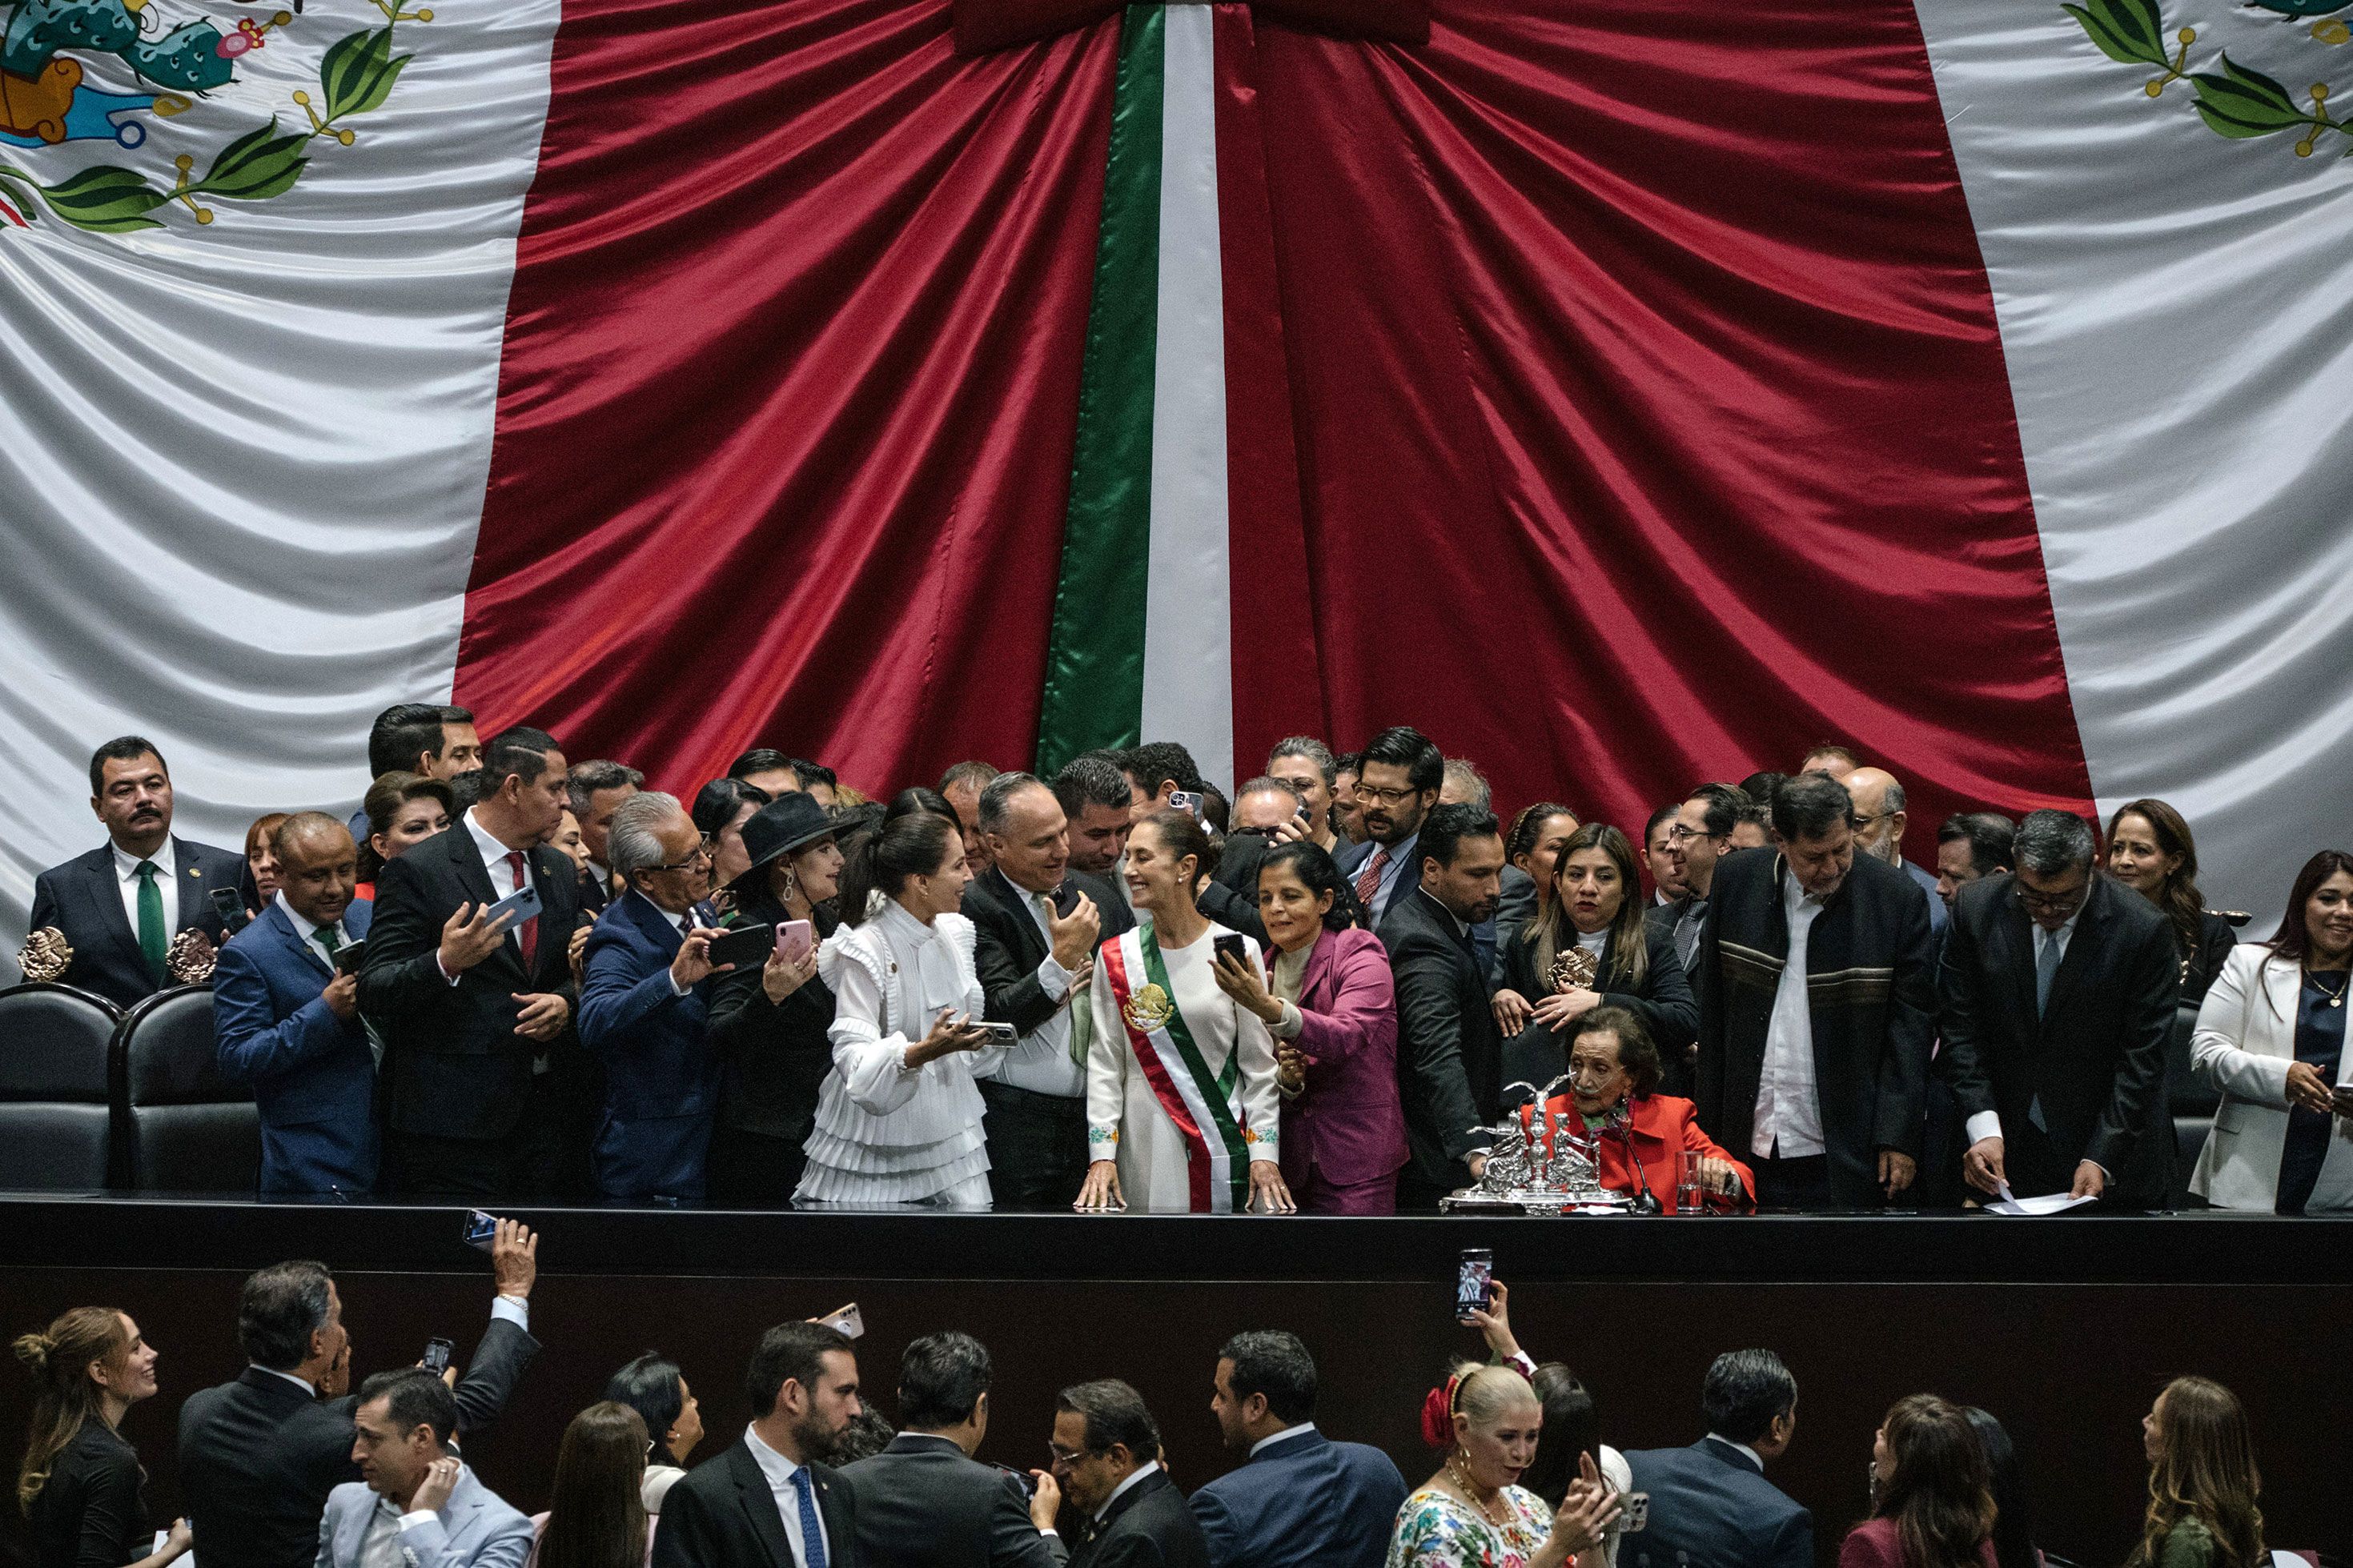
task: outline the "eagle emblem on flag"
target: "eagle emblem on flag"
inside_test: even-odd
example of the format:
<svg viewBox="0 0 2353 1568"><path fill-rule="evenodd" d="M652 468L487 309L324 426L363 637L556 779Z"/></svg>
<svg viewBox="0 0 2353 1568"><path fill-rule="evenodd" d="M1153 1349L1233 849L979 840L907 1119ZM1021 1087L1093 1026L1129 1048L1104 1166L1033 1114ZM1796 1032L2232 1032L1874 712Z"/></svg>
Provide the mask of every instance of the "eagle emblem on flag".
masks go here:
<svg viewBox="0 0 2353 1568"><path fill-rule="evenodd" d="M178 153L164 169L100 163L44 179L36 155L75 142L101 141L135 152L150 142L148 122L199 114L198 100L234 82L236 60L260 49L283 48L321 19L301 16L302 5L241 18L227 33L210 18L169 24L153 0L0 0L7 23L0 37L0 226L27 227L47 216L87 232L115 234L162 226L158 213L178 204L200 226L215 221L214 201L262 201L283 194L298 182L322 138L349 148L356 139L348 121L383 105L412 56L396 52L395 33L401 23L430 23L431 9L403 10L398 0L371 0L384 24L347 33L322 50L315 84L292 90L289 110L308 121L282 131L279 113L261 124L225 129L206 151Z"/></svg>

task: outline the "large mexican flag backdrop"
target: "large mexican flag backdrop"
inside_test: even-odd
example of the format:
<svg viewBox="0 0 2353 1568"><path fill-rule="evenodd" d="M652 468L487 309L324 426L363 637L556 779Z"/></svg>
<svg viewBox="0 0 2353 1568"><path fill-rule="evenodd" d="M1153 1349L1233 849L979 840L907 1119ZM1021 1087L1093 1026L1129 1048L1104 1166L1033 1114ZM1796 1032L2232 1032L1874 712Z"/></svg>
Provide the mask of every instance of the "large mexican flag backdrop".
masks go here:
<svg viewBox="0 0 2353 1568"><path fill-rule="evenodd" d="M1854 740L1912 784L1915 858L1947 811L2168 797L2199 826L2213 900L2272 912L2309 850L2352 838L2353 621L2353 0L1428 0L1129 6L1006 0L338 0L200 15L185 0L0 0L0 928L13 948L35 870L95 842L80 772L95 741L143 731L174 764L185 832L230 844L259 810L355 801L369 718L389 701L447 696L688 788L753 742L822 758L871 790L976 755L1011 765L1138 738L1185 740L1228 783L1294 730L1348 744L1407 721L1485 767L1507 805L1547 794L1629 826L1695 781L1792 763L1811 741Z"/></svg>

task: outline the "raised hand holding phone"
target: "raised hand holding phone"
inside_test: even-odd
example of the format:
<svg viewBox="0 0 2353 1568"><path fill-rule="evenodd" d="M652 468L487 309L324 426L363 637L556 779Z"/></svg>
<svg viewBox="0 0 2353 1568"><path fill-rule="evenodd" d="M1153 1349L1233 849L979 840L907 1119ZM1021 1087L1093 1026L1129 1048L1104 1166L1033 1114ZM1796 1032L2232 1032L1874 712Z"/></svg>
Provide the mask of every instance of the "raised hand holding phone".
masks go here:
<svg viewBox="0 0 2353 1568"><path fill-rule="evenodd" d="M444 973L454 977L486 959L498 950L503 939L505 924L491 920L488 908L470 902L462 902L445 923L436 956Z"/></svg>
<svg viewBox="0 0 2353 1568"><path fill-rule="evenodd" d="M986 1037L969 1023L967 1015L943 1008L923 1039L906 1047L905 1065L909 1069L917 1068L941 1058L959 1052L977 1050L986 1043Z"/></svg>

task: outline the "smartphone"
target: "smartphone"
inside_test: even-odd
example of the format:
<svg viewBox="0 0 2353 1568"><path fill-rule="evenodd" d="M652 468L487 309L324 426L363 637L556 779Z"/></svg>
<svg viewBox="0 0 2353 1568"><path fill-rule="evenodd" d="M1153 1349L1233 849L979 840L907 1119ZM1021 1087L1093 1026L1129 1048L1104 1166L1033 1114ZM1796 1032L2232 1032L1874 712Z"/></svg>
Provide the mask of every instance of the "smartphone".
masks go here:
<svg viewBox="0 0 2353 1568"><path fill-rule="evenodd" d="M226 888L217 888L210 890L209 898L216 915L222 922L227 933L233 935L249 924L252 917L244 907L237 890Z"/></svg>
<svg viewBox="0 0 2353 1568"><path fill-rule="evenodd" d="M776 951L789 962L801 962L815 947L814 927L808 920L781 921L776 928Z"/></svg>
<svg viewBox="0 0 2353 1568"><path fill-rule="evenodd" d="M1025 1499L1035 1498L1037 1482L1034 1477L1028 1473L1002 1466L997 1466L997 1469L1021 1489Z"/></svg>
<svg viewBox="0 0 2353 1568"><path fill-rule="evenodd" d="M471 1209L467 1214L463 1238L466 1245L485 1252L491 1251L493 1247L498 1221L495 1216L478 1209Z"/></svg>
<svg viewBox="0 0 2353 1568"><path fill-rule="evenodd" d="M1052 905L1058 918L1068 918L1083 896L1082 891L1072 882L1066 880L1055 892L1052 898Z"/></svg>
<svg viewBox="0 0 2353 1568"><path fill-rule="evenodd" d="M1493 1252L1488 1248L1464 1248L1460 1255L1455 1314L1459 1321L1469 1322L1473 1312L1486 1310L1492 1304Z"/></svg>
<svg viewBox="0 0 2353 1568"><path fill-rule="evenodd" d="M1645 1492L1628 1492L1623 1497L1623 1510L1619 1524L1620 1533L1636 1533L1646 1530L1650 1498Z"/></svg>
<svg viewBox="0 0 2353 1568"><path fill-rule="evenodd" d="M527 882L518 891L490 905L482 912L488 920L494 921L503 915L512 917L501 930L505 932L512 932L523 922L537 917L542 912L542 900L535 884Z"/></svg>
<svg viewBox="0 0 2353 1568"><path fill-rule="evenodd" d="M438 1376L449 1366L454 1350L454 1342L448 1339L437 1337L429 1340L421 1362L423 1369Z"/></svg>
<svg viewBox="0 0 2353 1568"><path fill-rule="evenodd" d="M982 1020L973 1020L968 1026L997 1041L1009 1046L1018 1039L1017 1030L1010 1023Z"/></svg>
<svg viewBox="0 0 2353 1568"><path fill-rule="evenodd" d="M818 1320L819 1323L832 1328L852 1339L860 1338L863 1332L862 1315L857 1303L853 1302Z"/></svg>
<svg viewBox="0 0 2353 1568"><path fill-rule="evenodd" d="M1214 954L1220 958L1229 957L1239 963L1247 964L1248 952L1244 938L1238 934L1229 933L1216 937L1213 942Z"/></svg>
<svg viewBox="0 0 2353 1568"><path fill-rule="evenodd" d="M748 925L730 930L711 941L709 957L714 967L732 964L740 969L762 965L778 944L776 926L765 923Z"/></svg>
<svg viewBox="0 0 2353 1568"><path fill-rule="evenodd" d="M364 958L365 942L364 939L347 942L335 952L333 963L338 973L357 974Z"/></svg>
<svg viewBox="0 0 2353 1568"><path fill-rule="evenodd" d="M1167 809L1188 812L1198 821L1203 817L1204 797L1201 793L1179 790L1172 792L1167 804Z"/></svg>

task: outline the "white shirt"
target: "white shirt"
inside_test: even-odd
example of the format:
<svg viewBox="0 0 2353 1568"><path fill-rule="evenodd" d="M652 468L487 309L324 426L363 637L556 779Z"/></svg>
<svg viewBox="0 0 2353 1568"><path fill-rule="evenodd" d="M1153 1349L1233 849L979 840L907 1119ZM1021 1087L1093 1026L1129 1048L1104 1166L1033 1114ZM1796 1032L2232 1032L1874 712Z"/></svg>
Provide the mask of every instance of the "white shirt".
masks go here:
<svg viewBox="0 0 2353 1568"><path fill-rule="evenodd" d="M662 908L639 889L632 888L627 896L642 900L646 906L681 933L682 938L691 932L691 928L690 917L693 911L673 912ZM670 983L673 995L684 996L691 988L681 984L672 971Z"/></svg>
<svg viewBox="0 0 2353 1568"><path fill-rule="evenodd" d="M164 935L167 941L177 932L179 902L176 886L176 863L171 838L167 836L154 853L145 858L157 868L155 884L161 896ZM139 931L138 904L140 883L137 868L142 862L116 845L112 845L112 856L129 927L135 942Z"/></svg>
<svg viewBox="0 0 2353 1568"><path fill-rule="evenodd" d="M1092 1517L1099 1524L1119 1497L1149 1476L1158 1471L1160 1467L1156 1460L1148 1462L1138 1468L1115 1487L1101 1507L1096 1510Z"/></svg>
<svg viewBox="0 0 2353 1568"><path fill-rule="evenodd" d="M2063 962L2081 912L2080 907L2076 914L2069 918L2054 931L2046 930L2038 922L2030 921L2032 937L2031 951L2038 973L2045 948L2056 943L2059 961ZM1965 1138L1971 1145L1987 1138L2004 1137L1997 1111L1989 1110L1973 1114L1965 1121Z"/></svg>
<svg viewBox="0 0 2353 1568"><path fill-rule="evenodd" d="M1315 1433L1317 1429L1314 1422L1308 1421L1291 1426L1256 1441L1250 1448L1248 1458L1254 1458L1269 1446L1303 1436Z"/></svg>
<svg viewBox="0 0 2353 1568"><path fill-rule="evenodd" d="M1769 1017L1750 1151L1758 1157L1803 1158L1825 1153L1807 983L1810 927L1823 910L1821 900L1806 891L1794 875L1787 875L1782 892L1788 935L1788 952Z"/></svg>
<svg viewBox="0 0 2353 1568"><path fill-rule="evenodd" d="M987 1079L1036 1093L1081 1100L1085 1092L1084 1066L1071 1060L1070 1050L1071 1007L1059 1005L1038 1029L1020 1037L994 1069L984 1076ZM1050 999L1060 1005L1070 993L1073 974L1056 960L1052 952L1052 935L1036 893L1005 877L1004 883L1021 902L1030 921L1047 942L1048 952L1034 973L1040 987Z"/></svg>
<svg viewBox="0 0 2353 1568"><path fill-rule="evenodd" d="M798 1490L792 1479L802 1467L767 1446L752 1427L746 1427L745 1444L765 1478L774 1497L797 1564L806 1564L809 1560L803 1533ZM829 1534L825 1524L822 1509L812 1481L812 1497L820 1538L828 1563L834 1561Z"/></svg>
<svg viewBox="0 0 2353 1568"><path fill-rule="evenodd" d="M288 900L281 889L274 897L274 904L283 912L300 939L316 951L322 961L329 962L324 945L318 941L318 932L324 928L299 913ZM338 947L348 945L351 939L340 918L332 927Z"/></svg>
<svg viewBox="0 0 2353 1568"><path fill-rule="evenodd" d="M1610 932L1608 927L1600 931L1589 933L1580 931L1576 933L1577 946L1591 953L1599 960L1606 949Z"/></svg>
<svg viewBox="0 0 2353 1568"><path fill-rule="evenodd" d="M403 1533L427 1521L435 1520L437 1516L429 1510L401 1511L391 1500L379 1494L362 1537L356 1559L350 1568L406 1568L406 1560L398 1540Z"/></svg>
<svg viewBox="0 0 2353 1568"><path fill-rule="evenodd" d="M479 806L468 810L462 819L476 844L494 889L503 897L521 891L528 874L530 854L524 850L524 868L521 876L508 858L513 851L490 833L478 819Z"/></svg>

